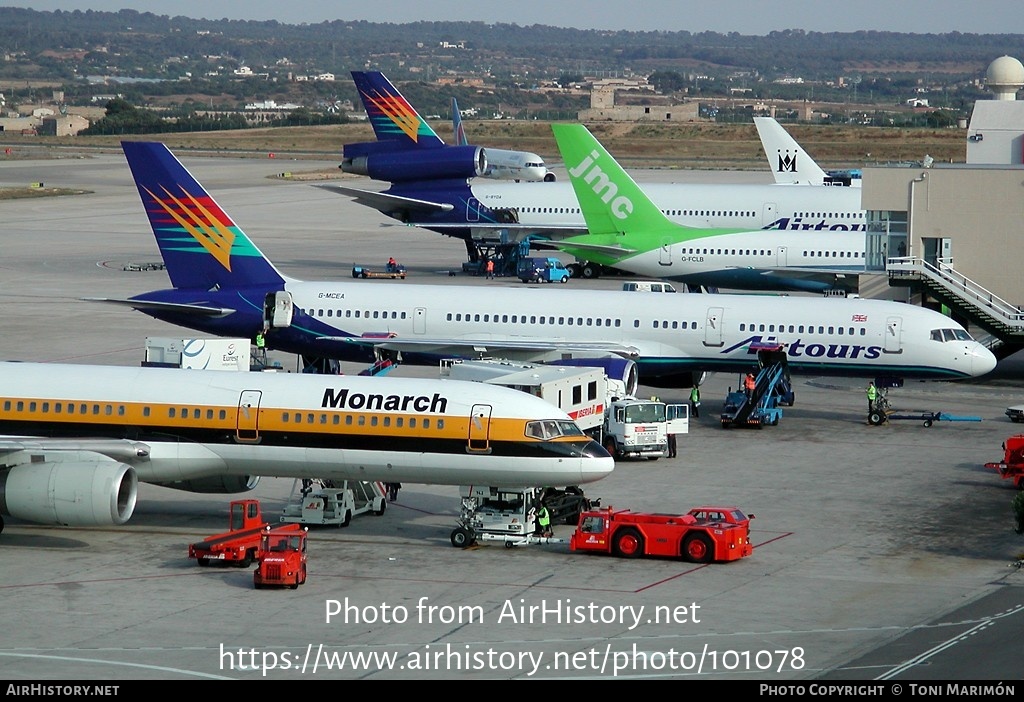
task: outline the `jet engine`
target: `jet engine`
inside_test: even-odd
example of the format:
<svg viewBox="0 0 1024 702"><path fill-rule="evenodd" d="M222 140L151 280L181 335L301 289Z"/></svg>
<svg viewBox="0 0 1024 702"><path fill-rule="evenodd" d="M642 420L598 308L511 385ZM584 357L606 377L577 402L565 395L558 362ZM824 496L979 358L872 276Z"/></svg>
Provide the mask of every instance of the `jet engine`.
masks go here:
<svg viewBox="0 0 1024 702"><path fill-rule="evenodd" d="M207 477L169 482L158 482L146 481L159 486L190 492L204 494L230 494L247 492L256 488L260 480L259 476L216 475Z"/></svg>
<svg viewBox="0 0 1024 702"><path fill-rule="evenodd" d="M24 520L46 525L75 526L100 526L123 525L132 516L137 500L138 480L134 468L105 457L85 452L74 452L69 455L61 453L47 455L43 461L17 465L0 474L0 512Z"/></svg>
<svg viewBox="0 0 1024 702"><path fill-rule="evenodd" d="M483 175L488 170L485 149L475 146L449 146L409 150L396 150L386 142L365 143L344 145L344 159L340 167L344 172L368 176L372 179L394 183L413 181L451 179L466 179Z"/></svg>

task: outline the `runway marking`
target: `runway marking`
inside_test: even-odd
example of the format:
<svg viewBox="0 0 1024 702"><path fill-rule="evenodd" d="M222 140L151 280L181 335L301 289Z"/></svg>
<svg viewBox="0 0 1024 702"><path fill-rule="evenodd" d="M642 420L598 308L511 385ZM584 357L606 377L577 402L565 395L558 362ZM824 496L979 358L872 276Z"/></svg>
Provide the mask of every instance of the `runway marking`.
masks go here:
<svg viewBox="0 0 1024 702"><path fill-rule="evenodd" d="M121 667L139 668L162 672L170 672L195 677L222 680L234 680L230 677L162 666L95 659L61 656L34 654L4 653L0 651L0 657L22 658L48 660L55 660L64 662L85 663Z"/></svg>
<svg viewBox="0 0 1024 702"><path fill-rule="evenodd" d="M1024 605L1018 605L1010 610L985 618L969 629L943 642L915 657L901 664L875 679L880 680L887 680L920 664L935 655L952 647L994 623L996 620L1016 614L1024 610ZM916 628L929 628L927 627L913 627Z"/></svg>
<svg viewBox="0 0 1024 702"><path fill-rule="evenodd" d="M13 585L0 585L0 590L7 590L48 586L59 587L71 584L79 584L77 585L117 582L133 581L185 577L189 577L203 574L200 572L184 572L180 573L159 575L93 579L91 580L74 580L25 583ZM212 573L217 571L202 571L203 573L208 572Z"/></svg>

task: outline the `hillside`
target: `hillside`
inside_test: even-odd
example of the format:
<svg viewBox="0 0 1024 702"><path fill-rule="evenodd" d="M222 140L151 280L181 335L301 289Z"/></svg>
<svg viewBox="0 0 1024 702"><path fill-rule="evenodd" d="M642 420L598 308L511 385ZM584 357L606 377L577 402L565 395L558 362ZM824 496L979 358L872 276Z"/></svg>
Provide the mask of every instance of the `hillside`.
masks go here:
<svg viewBox="0 0 1024 702"><path fill-rule="evenodd" d="M695 123L682 125L626 123L597 123L588 125L602 143L623 163L634 167L755 169L764 168L765 160L754 124ZM787 129L816 161L825 168L849 168L903 161L920 161L927 153L938 162L964 162L966 157L966 134L960 129L916 129L786 124ZM297 127L137 136L125 138L159 140L175 151L202 150L243 152L262 157L269 153L298 153L328 160L338 160L345 143L373 140L373 132L367 123L320 127ZM465 122L471 142L487 146L534 151L553 164L560 161L548 122L486 121ZM121 137L29 137L3 135L3 144L12 146L12 155L0 154L0 158L18 158L20 147L54 144L92 148L101 147L118 148ZM451 124L433 123L441 137L451 142Z"/></svg>

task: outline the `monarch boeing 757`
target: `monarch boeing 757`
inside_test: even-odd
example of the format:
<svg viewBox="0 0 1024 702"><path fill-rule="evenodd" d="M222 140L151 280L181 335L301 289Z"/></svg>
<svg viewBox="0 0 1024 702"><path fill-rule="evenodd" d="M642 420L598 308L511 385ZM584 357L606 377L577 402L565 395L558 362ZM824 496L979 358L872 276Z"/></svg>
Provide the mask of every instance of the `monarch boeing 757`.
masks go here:
<svg viewBox="0 0 1024 702"><path fill-rule="evenodd" d="M253 489L261 476L504 486L575 485L600 479L613 471L613 459L563 412L543 400L517 390L466 381L25 363L0 363L0 513L48 525L96 526L125 524L134 512L139 481L200 493L234 493Z"/></svg>

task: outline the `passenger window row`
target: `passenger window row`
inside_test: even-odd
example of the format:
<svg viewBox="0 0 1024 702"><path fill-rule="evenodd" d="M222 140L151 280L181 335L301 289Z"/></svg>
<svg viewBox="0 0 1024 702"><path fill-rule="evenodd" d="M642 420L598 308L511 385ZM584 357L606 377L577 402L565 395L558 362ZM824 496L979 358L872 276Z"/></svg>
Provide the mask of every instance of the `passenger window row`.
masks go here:
<svg viewBox="0 0 1024 702"><path fill-rule="evenodd" d="M773 256L773 250L720 249L712 248L684 247L679 252L684 255L708 255ZM805 250L801 253L805 257L821 258L825 257L838 258L864 258L864 253L860 251L821 251Z"/></svg>
<svg viewBox="0 0 1024 702"><path fill-rule="evenodd" d="M866 327L860 327L858 332L856 327L847 327L803 325L747 324L742 323L738 326L740 331L759 332L771 332L786 333L844 335L866 335Z"/></svg>
<svg viewBox="0 0 1024 702"><path fill-rule="evenodd" d="M411 428L417 428L430 429L433 425L436 430L444 430L444 418L439 418L433 423L429 417L424 418L395 416L384 415L384 417L346 414L345 415L307 412L282 412L282 423L333 425L382 427Z"/></svg>
<svg viewBox="0 0 1024 702"><path fill-rule="evenodd" d="M282 411L281 416L282 423L357 426L412 428L444 430L444 418L433 420L428 417L405 417L353 415ZM125 405L65 402L59 401L17 400L5 399L2 405L4 412L20 412L83 416L123 417L128 413ZM227 409L170 406L166 408L167 419L196 420L202 419L227 421L228 417ZM149 417L153 414L151 406L143 406L142 417Z"/></svg>
<svg viewBox="0 0 1024 702"><path fill-rule="evenodd" d="M328 318L335 317L375 319L406 319L408 314L404 311L400 312L396 311L360 310L344 309L344 316L341 309L335 310L332 308L323 308L308 310L302 310L300 307L299 312L305 312L311 316L323 318Z"/></svg>

